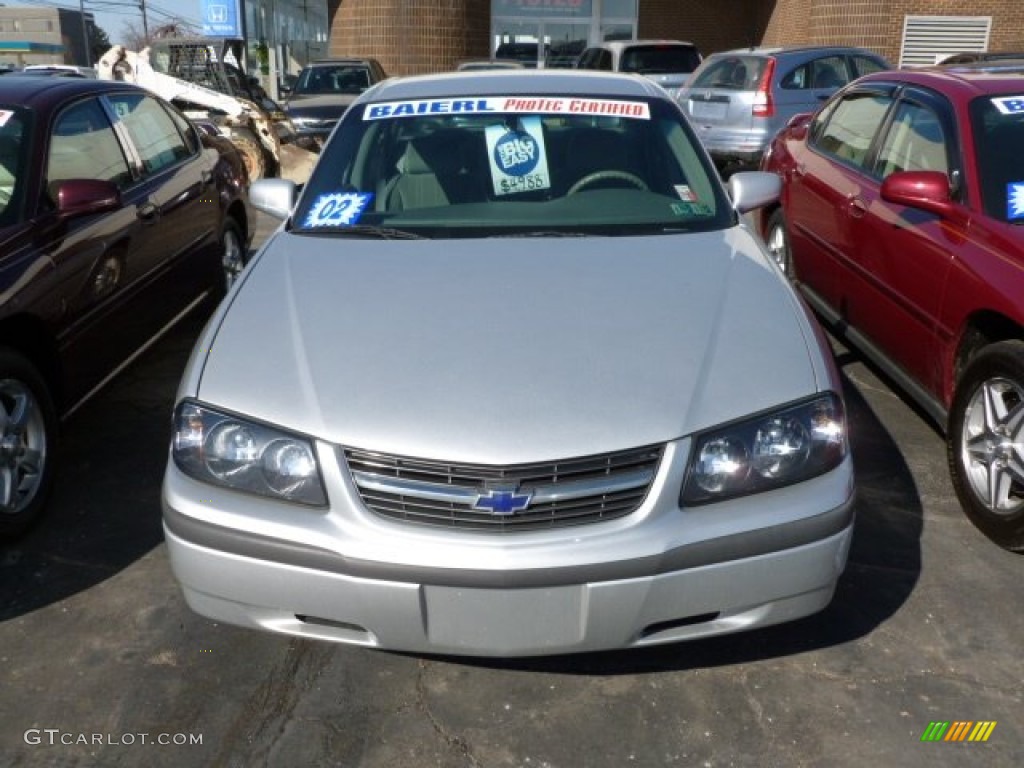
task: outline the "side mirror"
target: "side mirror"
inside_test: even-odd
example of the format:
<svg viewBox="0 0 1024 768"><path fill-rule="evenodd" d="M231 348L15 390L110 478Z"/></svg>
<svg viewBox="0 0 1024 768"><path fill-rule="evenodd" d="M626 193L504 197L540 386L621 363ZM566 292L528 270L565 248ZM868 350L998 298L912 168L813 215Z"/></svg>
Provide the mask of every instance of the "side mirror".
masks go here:
<svg viewBox="0 0 1024 768"><path fill-rule="evenodd" d="M893 173L884 179L880 192L882 198L886 201L933 213L943 218L954 219L958 217L960 208L951 198L950 178L944 173L937 171L906 171Z"/></svg>
<svg viewBox="0 0 1024 768"><path fill-rule="evenodd" d="M121 208L123 203L120 191L116 184L108 180L86 179L72 179L58 182L51 186L52 196L56 202L58 214L63 218L108 212Z"/></svg>
<svg viewBox="0 0 1024 768"><path fill-rule="evenodd" d="M778 201L781 195L782 179L775 173L756 171L744 171L732 174L727 183L727 187L734 209L738 214L743 214Z"/></svg>
<svg viewBox="0 0 1024 768"><path fill-rule="evenodd" d="M250 201L254 208L275 218L281 220L288 218L297 200L298 194L298 186L294 181L278 178L263 178L250 183L249 193Z"/></svg>

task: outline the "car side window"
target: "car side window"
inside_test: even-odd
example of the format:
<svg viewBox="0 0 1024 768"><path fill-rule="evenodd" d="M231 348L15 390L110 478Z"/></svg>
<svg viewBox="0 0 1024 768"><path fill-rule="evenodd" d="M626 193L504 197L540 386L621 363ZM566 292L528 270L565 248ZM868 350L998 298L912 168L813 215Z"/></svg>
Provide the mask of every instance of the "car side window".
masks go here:
<svg viewBox="0 0 1024 768"><path fill-rule="evenodd" d="M888 68L885 63L869 57L860 55L853 55L852 59L856 72L856 76L859 77L873 72L884 71Z"/></svg>
<svg viewBox="0 0 1024 768"><path fill-rule="evenodd" d="M151 97L133 93L129 94L116 94L108 97L115 112L129 134L140 156L145 174L154 174L191 156L192 152L172 119L157 101Z"/></svg>
<svg viewBox="0 0 1024 768"><path fill-rule="evenodd" d="M933 110L918 104L904 101L898 105L894 117L879 151L875 166L876 173L883 178L894 172L927 170L948 173L949 167L946 138L938 115Z"/></svg>
<svg viewBox="0 0 1024 768"><path fill-rule="evenodd" d="M849 80L846 64L844 57L836 55L816 59L809 63L810 71L810 88L815 89L834 89L845 85Z"/></svg>
<svg viewBox="0 0 1024 768"><path fill-rule="evenodd" d="M780 82L780 87L789 90L820 89L824 88L831 89L840 87L849 81L846 64L841 56L829 56L807 62L788 73Z"/></svg>
<svg viewBox="0 0 1024 768"><path fill-rule="evenodd" d="M179 112L172 107L165 104L164 107L177 127L183 138L189 150L189 154L195 154L199 151L200 145L200 141L196 130L193 124Z"/></svg>
<svg viewBox="0 0 1024 768"><path fill-rule="evenodd" d="M811 77L810 64L803 64L786 74L780 81L780 88L787 90L802 90L810 88Z"/></svg>
<svg viewBox="0 0 1024 768"><path fill-rule="evenodd" d="M56 120L50 142L47 160L46 183L52 200L55 194L54 185L59 182L74 179L95 179L115 182L119 187L129 184L132 179L131 170L109 119L96 99L90 98L65 109Z"/></svg>
<svg viewBox="0 0 1024 768"><path fill-rule="evenodd" d="M827 122L822 125L814 137L814 146L820 151L853 165L864 167L872 141L892 101L891 97L875 93L860 93L850 94L836 103Z"/></svg>

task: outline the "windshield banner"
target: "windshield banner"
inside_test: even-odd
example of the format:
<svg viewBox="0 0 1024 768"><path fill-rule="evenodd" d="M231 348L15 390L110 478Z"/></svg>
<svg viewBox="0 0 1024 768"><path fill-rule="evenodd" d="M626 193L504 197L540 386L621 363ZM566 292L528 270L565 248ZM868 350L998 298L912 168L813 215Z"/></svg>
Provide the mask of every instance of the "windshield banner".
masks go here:
<svg viewBox="0 0 1024 768"><path fill-rule="evenodd" d="M386 102L366 105L363 120L371 120L441 114L522 113L580 115L650 119L649 105L645 102L623 101L600 99L559 97L487 97Z"/></svg>

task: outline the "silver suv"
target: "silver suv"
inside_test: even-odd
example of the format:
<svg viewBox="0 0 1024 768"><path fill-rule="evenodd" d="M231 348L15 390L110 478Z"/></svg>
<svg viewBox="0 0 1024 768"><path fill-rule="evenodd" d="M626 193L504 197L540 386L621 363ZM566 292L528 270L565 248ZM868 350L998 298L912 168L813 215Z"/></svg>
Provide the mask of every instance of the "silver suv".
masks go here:
<svg viewBox="0 0 1024 768"><path fill-rule="evenodd" d="M640 74L658 83L676 98L680 88L703 60L694 43L676 40L625 40L603 42L584 50L577 61L576 68Z"/></svg>
<svg viewBox="0 0 1024 768"><path fill-rule="evenodd" d="M795 114L814 111L840 87L864 74L892 68L888 61L870 50L852 47L814 46L813 47L736 49L709 55L678 94L678 100L722 173L758 166L764 151L774 136Z"/></svg>

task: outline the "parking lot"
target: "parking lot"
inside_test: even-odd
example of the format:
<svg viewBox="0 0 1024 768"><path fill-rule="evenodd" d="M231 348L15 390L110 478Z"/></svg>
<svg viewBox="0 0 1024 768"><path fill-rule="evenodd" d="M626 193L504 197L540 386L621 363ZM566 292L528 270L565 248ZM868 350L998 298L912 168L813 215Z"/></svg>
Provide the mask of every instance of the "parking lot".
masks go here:
<svg viewBox="0 0 1024 768"><path fill-rule="evenodd" d="M942 437L854 355L836 346L845 384L859 484L856 532L849 563L831 606L821 614L773 629L637 652L510 661L416 657L274 636L212 623L188 611L171 576L161 534L159 494L176 383L203 318L191 318L65 424L61 469L47 516L27 537L0 545L0 657L5 683L0 705L0 764L11 766L364 766L368 768L591 766L862 766L1016 766L1024 763L1024 716L1021 587L1024 559L997 548L969 525L952 494ZM921 741L931 722L995 722L986 742Z"/></svg>

